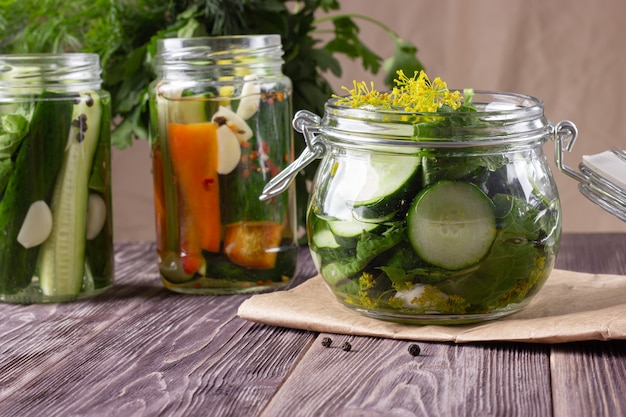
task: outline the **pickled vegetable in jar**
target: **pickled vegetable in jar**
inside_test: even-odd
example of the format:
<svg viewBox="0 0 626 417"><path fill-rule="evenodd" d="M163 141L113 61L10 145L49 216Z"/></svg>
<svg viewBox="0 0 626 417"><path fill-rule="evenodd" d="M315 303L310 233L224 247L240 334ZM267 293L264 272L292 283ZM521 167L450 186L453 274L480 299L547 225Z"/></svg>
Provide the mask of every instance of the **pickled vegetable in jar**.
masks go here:
<svg viewBox="0 0 626 417"><path fill-rule="evenodd" d="M282 74L282 48L279 35L260 35L210 38L166 39L159 42L156 63L158 77L151 89L151 140L158 260L162 281L169 290L186 293L227 294L267 291L283 287L289 283L295 272L297 257L294 190L267 201L258 198L265 185L293 160L293 135L291 131L291 81Z"/></svg>
<svg viewBox="0 0 626 417"><path fill-rule="evenodd" d="M113 253L110 176L110 140L111 118L109 93L101 89L99 58L94 54L71 54L54 54L0 55L0 301L20 303L37 303L69 301L97 295L113 284Z"/></svg>
<svg viewBox="0 0 626 417"><path fill-rule="evenodd" d="M323 119L305 111L297 113L293 124L306 135L308 148L295 164L317 157L322 157L313 185L307 216L307 231L311 255L326 284L341 303L370 317L414 324L460 324L495 319L515 312L526 306L547 280L555 263L561 235L561 209L557 189L541 146L553 135L553 127L544 117L542 101L525 95L495 92L451 91L440 79L430 80L423 72L410 78L401 73L396 87L392 92L380 93L364 84L357 84L347 97L334 97L327 102ZM270 184L264 196L270 198L275 184Z"/></svg>

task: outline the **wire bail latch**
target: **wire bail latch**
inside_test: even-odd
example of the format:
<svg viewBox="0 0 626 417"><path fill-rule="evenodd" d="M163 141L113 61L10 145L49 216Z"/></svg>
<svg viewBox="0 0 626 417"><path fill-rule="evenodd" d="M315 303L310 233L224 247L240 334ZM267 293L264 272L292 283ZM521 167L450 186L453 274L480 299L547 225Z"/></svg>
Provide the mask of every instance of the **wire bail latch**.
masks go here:
<svg viewBox="0 0 626 417"><path fill-rule="evenodd" d="M322 157L326 151L326 148L321 137L319 127L321 123L321 119L318 115L306 110L300 110L295 115L292 124L294 129L298 132L303 134L306 143L306 147L296 160L267 183L262 192L259 199L263 201L267 200L281 193L287 189L300 171L315 160Z"/></svg>
<svg viewBox="0 0 626 417"><path fill-rule="evenodd" d="M576 126L568 120L559 122L554 128L555 138L555 161L559 170L579 182L579 191L588 199L608 212L626 222L626 152L620 148L614 147L609 150L593 155L585 155L579 166L579 172L564 164L564 151L571 152L578 134Z"/></svg>

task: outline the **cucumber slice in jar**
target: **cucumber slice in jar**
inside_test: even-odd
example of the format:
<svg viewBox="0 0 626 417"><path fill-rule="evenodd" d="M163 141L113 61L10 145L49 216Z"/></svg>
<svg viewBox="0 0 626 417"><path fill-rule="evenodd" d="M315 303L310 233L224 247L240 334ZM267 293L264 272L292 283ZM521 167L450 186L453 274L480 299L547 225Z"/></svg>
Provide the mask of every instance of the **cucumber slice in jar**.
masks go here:
<svg viewBox="0 0 626 417"><path fill-rule="evenodd" d="M433 265L449 270L458 270L477 263L488 253L496 236L496 221L493 202L473 183L458 182L443 180L420 192L410 209L407 218L409 239L416 253L425 261Z"/></svg>
<svg viewBox="0 0 626 417"><path fill-rule="evenodd" d="M353 205L353 217L364 222L373 221L386 221L392 219L398 211L402 211L404 205L408 205L412 197L421 186L421 177L420 173L421 159L413 155L388 155L377 154L372 155L365 173L365 179L364 186L359 192Z"/></svg>
<svg viewBox="0 0 626 417"><path fill-rule="evenodd" d="M44 295L61 297L78 295L82 288L85 271L85 255L89 193L88 184L94 158L100 138L100 125L103 111L101 99L96 91L85 91L73 108L72 121L66 149L56 181L53 192L50 206L53 218L53 226L49 237L41 246L37 266L39 272L40 286Z"/></svg>
<svg viewBox="0 0 626 417"><path fill-rule="evenodd" d="M371 232L382 226L375 223L367 223L356 220L332 220L328 222L328 226L334 237L336 242L340 245L354 246L361 236L362 232Z"/></svg>
<svg viewBox="0 0 626 417"><path fill-rule="evenodd" d="M329 226L328 221L321 219L315 215L309 216L311 244L313 249L327 249L325 248L335 249L340 247L335 238Z"/></svg>
<svg viewBox="0 0 626 417"><path fill-rule="evenodd" d="M185 124L192 123L200 123L208 121L207 112L207 101L205 95L194 95L179 88L171 88L166 98L167 108L167 118L168 122Z"/></svg>
<svg viewBox="0 0 626 417"><path fill-rule="evenodd" d="M421 187L421 159L418 155L410 154L371 153L360 150L349 150L344 154L340 155L326 162L320 168L328 178L325 179L322 202L320 203L322 212L339 219L354 219L367 223L376 223L385 222L403 216L406 212L410 203Z"/></svg>

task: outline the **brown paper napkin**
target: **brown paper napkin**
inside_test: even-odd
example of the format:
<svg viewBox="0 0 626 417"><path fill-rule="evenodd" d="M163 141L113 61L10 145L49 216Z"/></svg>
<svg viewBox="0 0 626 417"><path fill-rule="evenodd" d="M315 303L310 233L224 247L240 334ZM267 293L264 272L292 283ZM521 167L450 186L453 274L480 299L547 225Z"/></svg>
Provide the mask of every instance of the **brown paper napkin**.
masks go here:
<svg viewBox="0 0 626 417"><path fill-rule="evenodd" d="M256 295L244 301L237 312L240 317L248 320L277 326L331 333L382 337L387 338L426 341L451 341L459 343L485 341L515 341L539 343L557 343L590 340L626 339L626 276L591 274L555 269L542 289L524 310L504 318L479 324L447 326L437 325L406 325L368 318L342 305L335 297L319 275L290 290Z"/></svg>

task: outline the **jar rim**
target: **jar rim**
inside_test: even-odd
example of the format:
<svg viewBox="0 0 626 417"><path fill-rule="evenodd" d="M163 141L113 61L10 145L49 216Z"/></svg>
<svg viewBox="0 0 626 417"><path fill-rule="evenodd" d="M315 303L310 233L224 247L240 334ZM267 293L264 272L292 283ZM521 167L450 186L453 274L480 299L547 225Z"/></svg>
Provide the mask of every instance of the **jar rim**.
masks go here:
<svg viewBox="0 0 626 417"><path fill-rule="evenodd" d="M65 60L76 60L81 59L85 61L93 61L99 63L99 55L95 53L81 52L72 52L54 53L38 52L36 53L22 53L0 54L0 61L6 60L11 61L27 61L25 62L36 60L52 61Z"/></svg>
<svg viewBox="0 0 626 417"><path fill-rule="evenodd" d="M100 57L94 53L70 52L72 53L39 53L17 54L0 54L0 92L6 91L21 94L37 93L43 88L48 88L54 90L71 90L88 88L99 89L102 82L101 78Z"/></svg>
<svg viewBox="0 0 626 417"><path fill-rule="evenodd" d="M245 35L181 38L168 38L157 40L157 52L154 59L154 66L158 75L169 74L168 78L192 78L197 79L208 71L220 71L226 76L236 75L236 68L259 68L277 70L281 69L283 62L283 49L280 35L272 34L265 35Z"/></svg>
<svg viewBox="0 0 626 417"><path fill-rule="evenodd" d="M546 135L551 129L551 125L545 118L543 101L539 98L524 94L483 90L476 90L471 100L477 111L408 112L401 110L382 110L370 108L355 108L340 103L341 97L332 98L326 102L324 115L319 129L331 141L336 140L341 142L398 144L405 146L466 147L469 143L480 146L544 140Z"/></svg>
<svg viewBox="0 0 626 417"><path fill-rule="evenodd" d="M157 40L157 55L167 50L174 50L182 48L205 47L220 47L225 44L237 44L241 46L245 45L250 48L258 48L282 46L280 34L263 34L261 35L225 35L219 36L187 37L165 38Z"/></svg>

